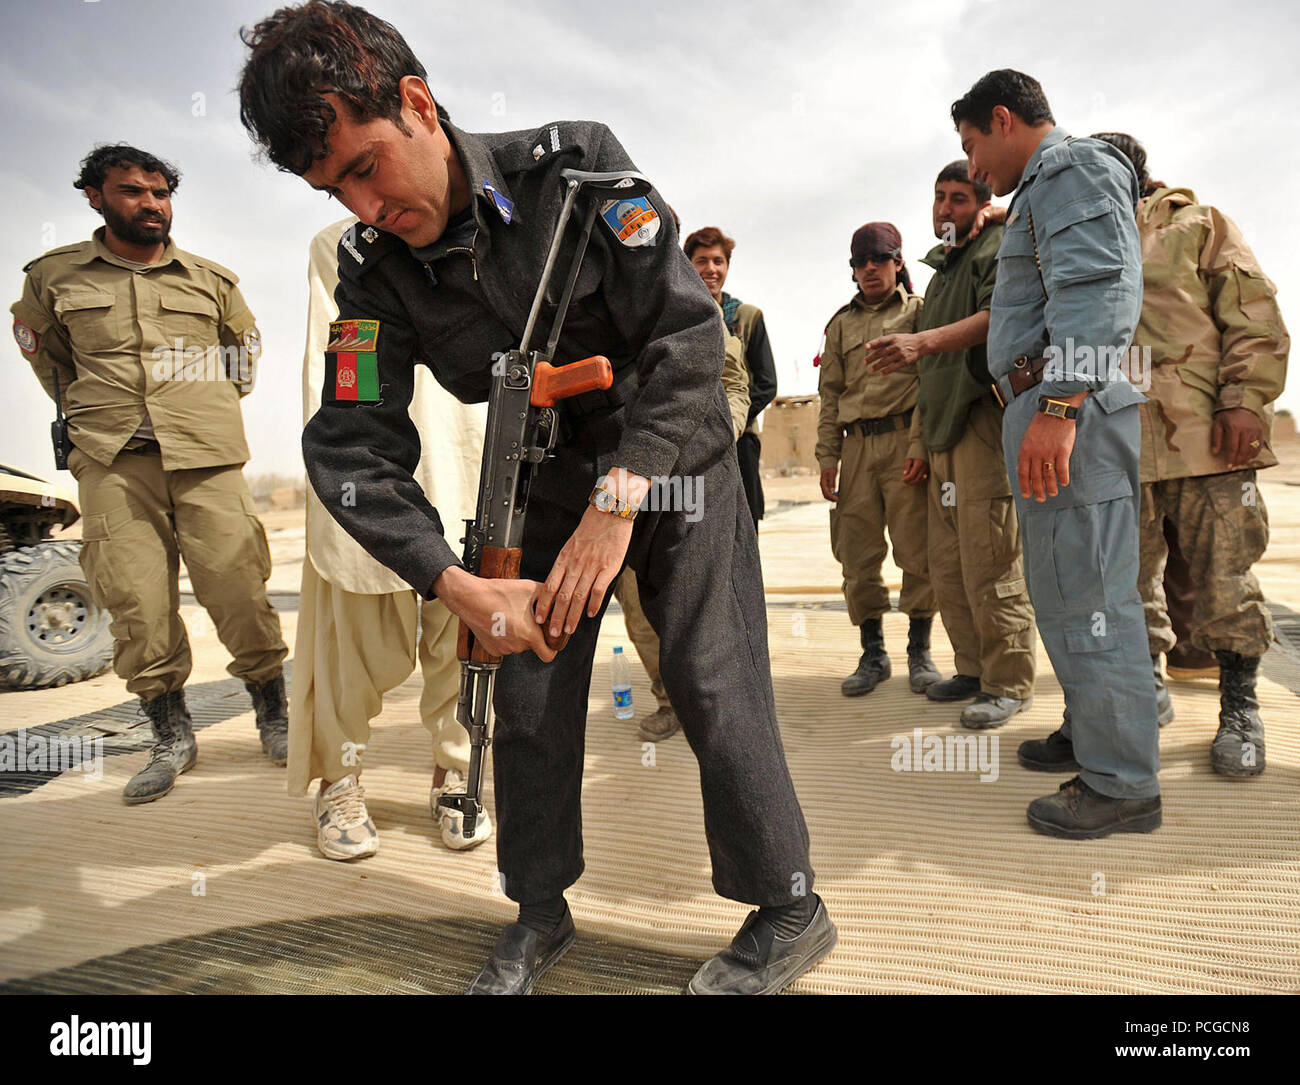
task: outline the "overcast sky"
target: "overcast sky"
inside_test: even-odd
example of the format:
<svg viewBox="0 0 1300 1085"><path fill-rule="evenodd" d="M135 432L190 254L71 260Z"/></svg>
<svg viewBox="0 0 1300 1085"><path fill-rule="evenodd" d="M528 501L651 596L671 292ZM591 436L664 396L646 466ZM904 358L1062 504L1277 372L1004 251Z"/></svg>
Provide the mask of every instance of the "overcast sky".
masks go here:
<svg viewBox="0 0 1300 1085"><path fill-rule="evenodd" d="M912 0L888 3L667 0L626 6L577 0L452 3L441 0L376 0L368 6L402 31L429 70L430 85L460 127L473 131L525 129L568 117L609 123L636 162L675 206L687 231L712 223L738 240L727 290L765 310L783 395L816 391L815 355L826 319L853 294L846 259L853 229L882 218L899 226L917 290L930 274L918 259L933 245L929 211L934 175L960 152L947 107L989 68L1018 67L1041 80L1059 124L1078 136L1101 130L1128 131L1146 143L1152 176L1188 187L1235 219L1278 289L1289 326L1300 326L1300 258L1290 200L1300 178L1296 119L1300 14L1285 0L1225 6L1222 0L1102 0L1080 7L1021 0ZM254 161L233 94L245 50L236 33L270 11L271 0L54 0L18 7L6 0L0 23L6 45L0 95L9 152L0 171L3 199L0 266L7 303L21 294L22 264L50 248L83 240L101 223L72 185L80 158L97 142L127 141L177 163L184 174L174 205L173 235L179 246L233 267L261 328L265 347L257 388L243 403L254 472L298 473L307 242L344 211L300 181ZM53 409L16 346L10 346L0 461L54 478L47 428ZM1300 411L1300 393L1289 388L1280 404Z"/></svg>

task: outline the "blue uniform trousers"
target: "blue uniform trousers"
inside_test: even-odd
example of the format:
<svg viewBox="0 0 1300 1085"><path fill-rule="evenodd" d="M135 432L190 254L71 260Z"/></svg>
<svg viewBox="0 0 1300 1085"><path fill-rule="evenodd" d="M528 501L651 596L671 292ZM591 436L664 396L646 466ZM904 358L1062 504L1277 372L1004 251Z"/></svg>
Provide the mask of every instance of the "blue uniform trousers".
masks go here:
<svg viewBox="0 0 1300 1085"><path fill-rule="evenodd" d="M1070 485L1042 503L1021 497L1016 465L1022 438L1037 408L1038 396L1027 392L1009 403L1003 419L1003 440L1009 478L1020 518L1027 583L1042 639L1064 693L1066 710L1063 732L1072 741L1082 780L1097 791L1113 798L1144 798L1159 795L1157 710L1142 602L1137 588L1138 550L1140 416L1135 403L1108 412L1094 395L1083 400L1076 421L1076 441L1070 462Z"/></svg>

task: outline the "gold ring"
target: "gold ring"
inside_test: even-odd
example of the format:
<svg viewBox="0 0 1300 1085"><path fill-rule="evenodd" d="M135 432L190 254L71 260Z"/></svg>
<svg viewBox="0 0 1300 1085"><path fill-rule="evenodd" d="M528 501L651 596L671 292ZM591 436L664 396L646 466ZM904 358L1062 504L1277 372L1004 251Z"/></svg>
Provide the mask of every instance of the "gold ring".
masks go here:
<svg viewBox="0 0 1300 1085"><path fill-rule="evenodd" d="M1260 441L1257 440L1250 442L1250 447L1257 449L1260 447Z"/></svg>
<svg viewBox="0 0 1300 1085"><path fill-rule="evenodd" d="M1044 469L1049 470L1055 470L1053 462L1049 461L1044 461L1043 465Z"/></svg>

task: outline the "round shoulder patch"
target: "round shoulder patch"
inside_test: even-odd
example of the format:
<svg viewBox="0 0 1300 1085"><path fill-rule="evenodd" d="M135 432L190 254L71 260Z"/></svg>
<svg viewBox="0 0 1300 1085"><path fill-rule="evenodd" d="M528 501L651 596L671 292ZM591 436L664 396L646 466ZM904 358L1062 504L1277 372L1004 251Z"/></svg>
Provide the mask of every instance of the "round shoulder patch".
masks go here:
<svg viewBox="0 0 1300 1085"><path fill-rule="evenodd" d="M659 216L645 197L604 202L600 210L601 218L621 244L630 248L639 247L652 242L661 226Z"/></svg>
<svg viewBox="0 0 1300 1085"><path fill-rule="evenodd" d="M34 354L37 349L37 337L35 332L21 321L15 320L13 326L13 334L19 348L26 354Z"/></svg>
<svg viewBox="0 0 1300 1085"><path fill-rule="evenodd" d="M242 344L249 356L256 357L260 354L261 348L261 342L260 333L255 326L249 328L243 333L242 340Z"/></svg>

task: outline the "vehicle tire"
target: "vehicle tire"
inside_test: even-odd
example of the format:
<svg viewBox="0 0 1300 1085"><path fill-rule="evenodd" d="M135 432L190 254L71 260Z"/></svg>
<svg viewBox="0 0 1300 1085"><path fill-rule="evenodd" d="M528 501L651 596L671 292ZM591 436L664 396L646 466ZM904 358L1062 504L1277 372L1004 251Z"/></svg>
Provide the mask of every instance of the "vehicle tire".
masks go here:
<svg viewBox="0 0 1300 1085"><path fill-rule="evenodd" d="M114 639L109 628L110 616L95 605L79 563L80 542L46 542L0 554L0 685L13 689L33 689L57 686L90 678L105 671L112 661Z"/></svg>

